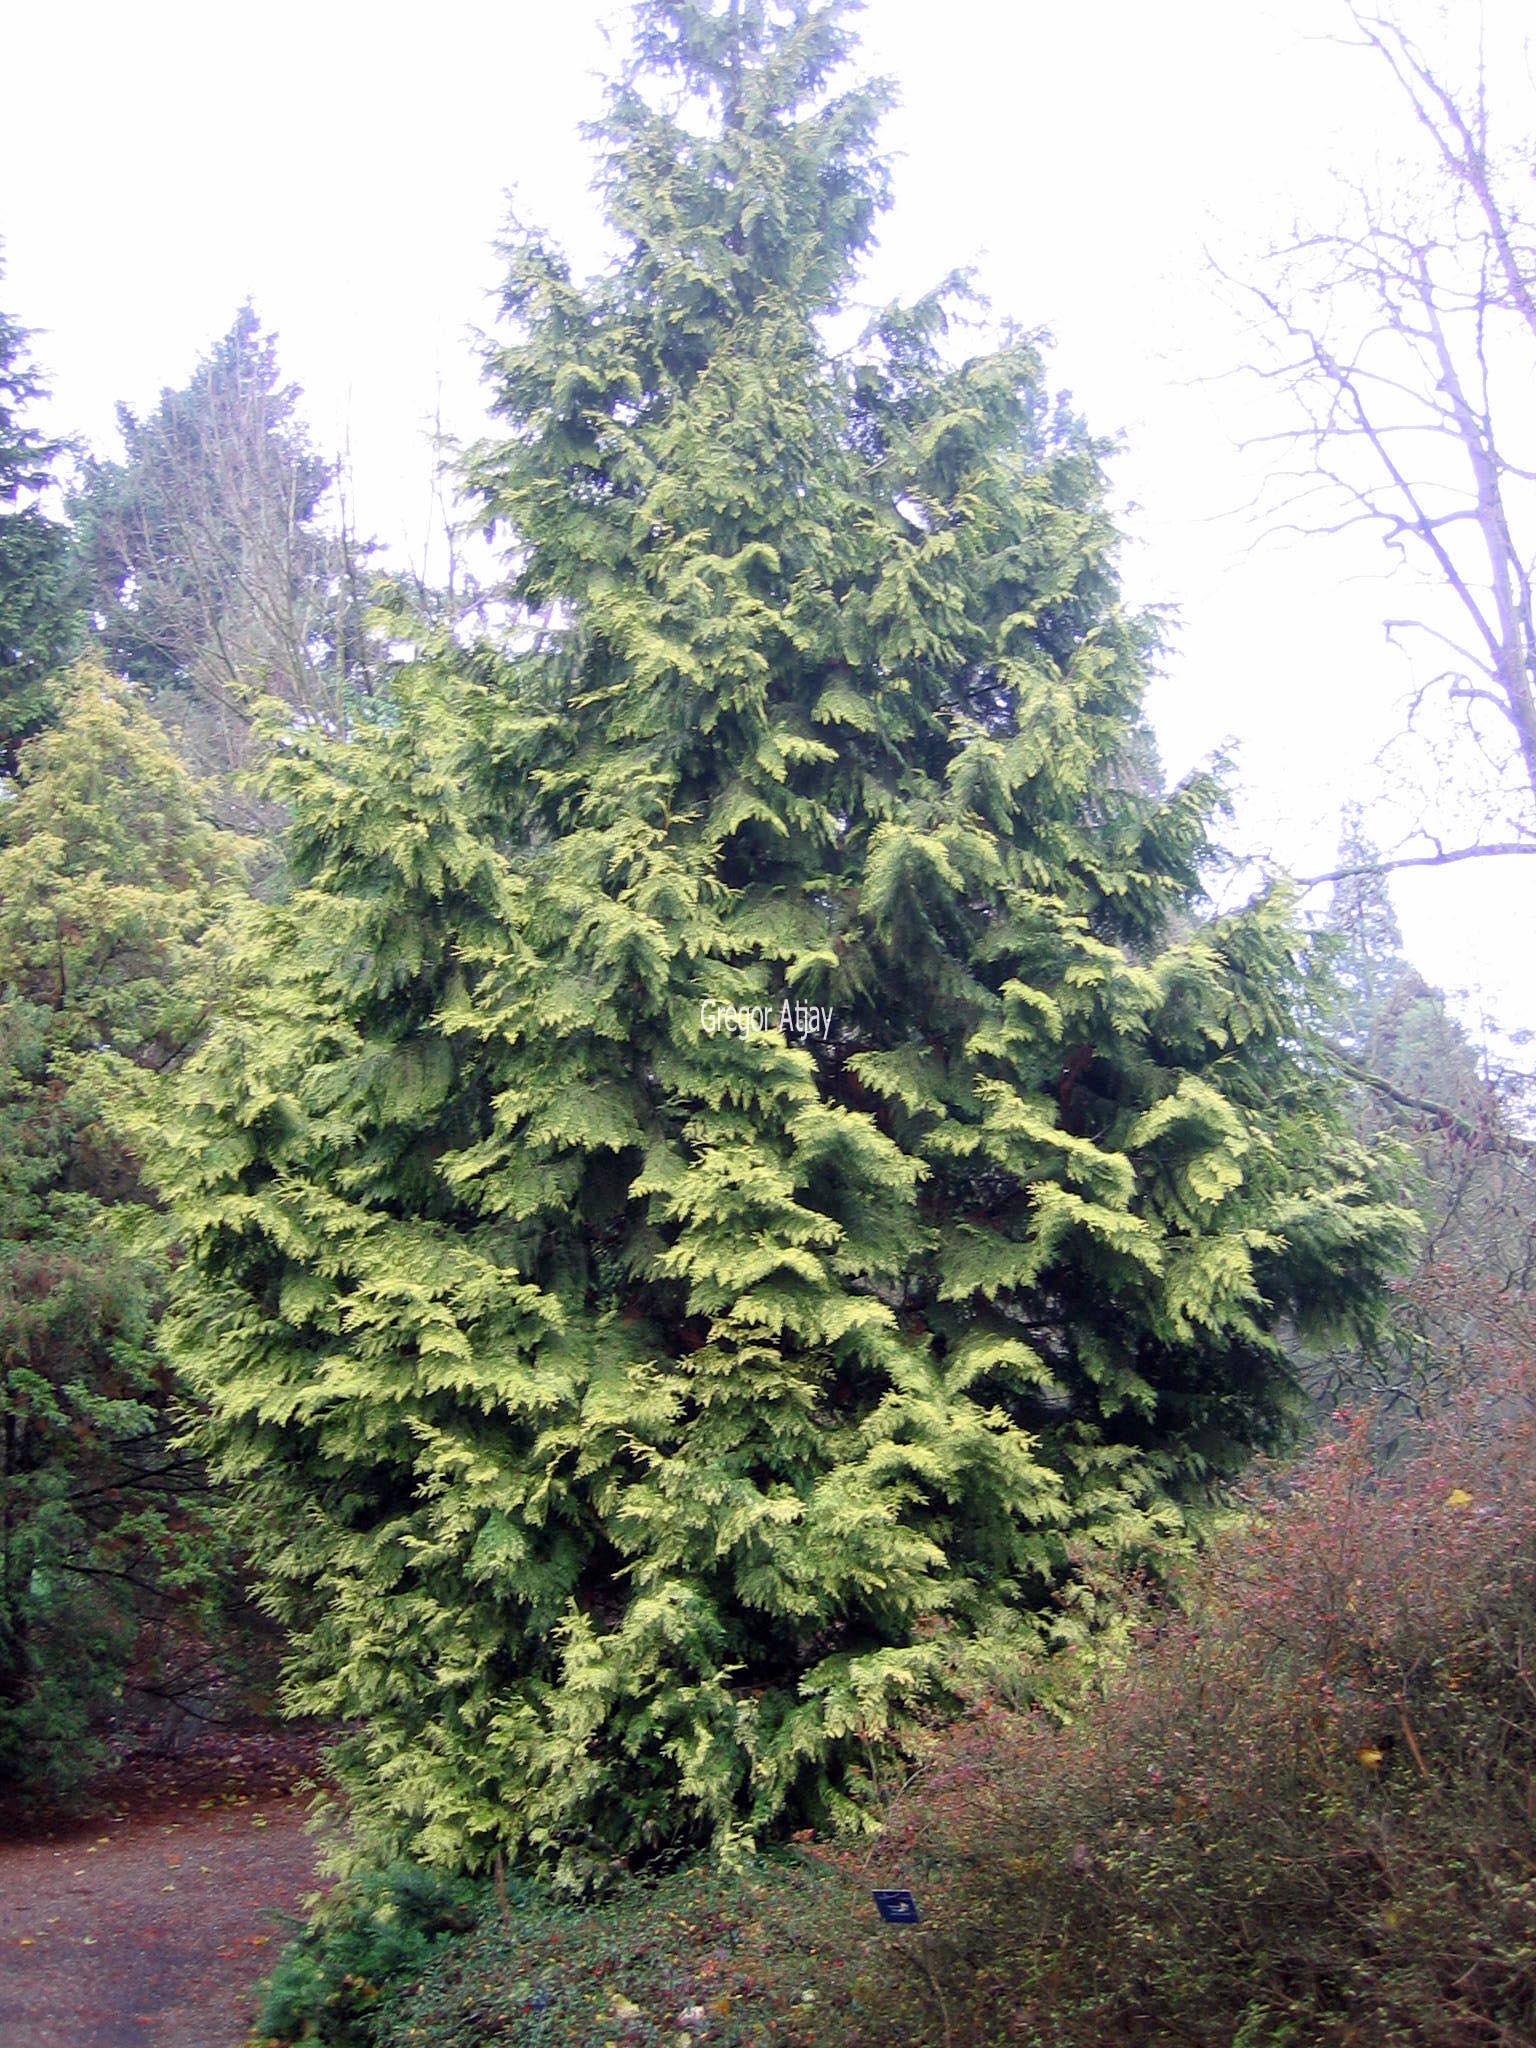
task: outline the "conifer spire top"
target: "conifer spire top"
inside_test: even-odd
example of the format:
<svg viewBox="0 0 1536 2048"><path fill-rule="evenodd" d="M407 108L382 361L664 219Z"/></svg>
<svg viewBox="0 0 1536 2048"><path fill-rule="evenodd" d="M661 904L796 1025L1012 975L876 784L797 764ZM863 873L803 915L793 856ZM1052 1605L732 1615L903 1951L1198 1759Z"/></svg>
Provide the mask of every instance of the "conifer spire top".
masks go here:
<svg viewBox="0 0 1536 2048"><path fill-rule="evenodd" d="M589 131L603 157L601 180L611 219L637 257L657 249L713 256L750 295L772 282L803 295L814 311L834 302L873 235L874 222L888 200L887 168L878 146L878 126L893 97L888 85L846 75L856 44L847 22L857 8L844 0L648 0L637 12L632 59L613 84L606 117Z"/></svg>

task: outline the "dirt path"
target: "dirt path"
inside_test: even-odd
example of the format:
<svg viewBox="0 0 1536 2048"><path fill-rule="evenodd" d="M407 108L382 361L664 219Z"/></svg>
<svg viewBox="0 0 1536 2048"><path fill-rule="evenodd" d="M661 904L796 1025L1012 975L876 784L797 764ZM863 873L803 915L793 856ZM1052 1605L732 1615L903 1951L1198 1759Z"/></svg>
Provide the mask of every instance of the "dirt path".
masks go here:
<svg viewBox="0 0 1536 2048"><path fill-rule="evenodd" d="M254 1751L219 1745L157 1770L129 1764L106 1786L106 1799L87 1821L0 1840L0 2048L237 2048L249 2035L253 1982L268 1970L286 1934L278 1915L298 1913L302 1896L316 1888L314 1843L304 1831L307 1798L293 1789L313 1761L289 1743L267 1739Z"/></svg>

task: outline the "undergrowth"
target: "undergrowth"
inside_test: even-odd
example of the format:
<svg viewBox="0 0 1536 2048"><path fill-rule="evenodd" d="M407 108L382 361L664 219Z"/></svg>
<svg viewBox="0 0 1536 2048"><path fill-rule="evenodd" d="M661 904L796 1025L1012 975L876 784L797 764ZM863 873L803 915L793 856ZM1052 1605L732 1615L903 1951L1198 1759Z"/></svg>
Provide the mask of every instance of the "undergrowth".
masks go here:
<svg viewBox="0 0 1536 2048"><path fill-rule="evenodd" d="M892 1973L886 2009L891 2039L1017 2041L1055 2048L1191 2043L1200 2048L1514 2048L1536 2040L1536 1374L1529 1367L1463 1397L1381 1471L1372 1460L1369 1417L1358 1414L1293 1473L1261 1477L1247 1493L1245 1521L1184 1577L1177 1608L1147 1601L1125 1671L1072 1726L980 1711L952 1732L934 1769L893 1814L873 1863L890 1881L919 1871L930 1900L920 1970Z"/></svg>
<svg viewBox="0 0 1536 2048"><path fill-rule="evenodd" d="M1131 1652L1070 1720L985 1700L942 1736L928 1765L892 1799L874 1847L803 1843L734 1875L705 1865L640 1884L585 1910L528 1890L480 1896L472 1931L439 1933L364 2004L356 2033L303 2032L302 2000L290 2001L287 2040L307 2038L359 2048L478 2048L504 2039L537 2048L647 2048L780 2042L815 2048L1019 2043L1054 2048L1529 2048L1536 2031L1536 1366L1469 1393L1379 1468L1367 1415L1342 1418L1335 1436L1295 1469L1259 1475L1211 1552L1158 1591L1126 1585ZM918 1928L883 1927L869 1898L874 1885L911 1886L924 1915Z"/></svg>

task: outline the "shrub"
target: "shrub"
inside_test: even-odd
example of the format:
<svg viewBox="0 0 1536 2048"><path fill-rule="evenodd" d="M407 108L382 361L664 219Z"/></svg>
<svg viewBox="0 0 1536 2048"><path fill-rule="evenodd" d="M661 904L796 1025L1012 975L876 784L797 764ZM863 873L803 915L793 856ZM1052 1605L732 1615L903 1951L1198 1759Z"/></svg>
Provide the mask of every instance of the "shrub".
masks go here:
<svg viewBox="0 0 1536 2048"><path fill-rule="evenodd" d="M1369 1417L1352 1415L1297 1473L1262 1478L1246 1494L1244 1521L1186 1576L1175 1606L1144 1596L1137 1644L1122 1676L1069 1727L982 1707L952 1733L933 1772L900 1803L872 1867L925 1892L926 1923L882 1993L890 2037L1029 2041L1039 2048L1101 2048L1109 2042L1436 2048L1536 2038L1536 1889L1529 1852L1536 1781L1536 1370L1526 1367L1461 1398L1384 1471L1372 1463Z"/></svg>
<svg viewBox="0 0 1536 2048"><path fill-rule="evenodd" d="M398 1865L363 1875L332 1892L308 1928L287 1948L266 1984L256 2034L270 2043L315 2042L330 2048L371 2048L373 2011L385 1990L420 1973L446 1934L465 1932L474 1923L474 1889L416 1866Z"/></svg>

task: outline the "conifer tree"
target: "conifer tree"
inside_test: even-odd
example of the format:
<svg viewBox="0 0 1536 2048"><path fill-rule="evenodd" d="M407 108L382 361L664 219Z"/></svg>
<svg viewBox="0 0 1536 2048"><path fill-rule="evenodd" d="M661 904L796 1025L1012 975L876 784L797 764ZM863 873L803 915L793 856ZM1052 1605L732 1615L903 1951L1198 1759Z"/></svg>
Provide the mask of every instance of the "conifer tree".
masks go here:
<svg viewBox="0 0 1536 2048"><path fill-rule="evenodd" d="M27 333L0 311L0 775L12 771L19 743L46 722L51 710L50 678L67 651L75 620L69 529L49 515L43 500L64 445L43 436L27 418L45 386L30 359Z"/></svg>
<svg viewBox="0 0 1536 2048"><path fill-rule="evenodd" d="M0 1779L61 1789L89 1762L92 1711L112 1697L141 1629L194 1587L211 1551L210 1524L189 1459L172 1449L171 1377L152 1340L163 1275L153 1258L128 1251L110 1228L112 1214L143 1198L133 1159L104 1127L100 1070L109 1055L129 1077L165 1065L196 1037L207 993L198 954L232 856L198 813L195 792L154 721L102 672L86 666L60 680L58 722L23 746L13 793L0 806L0 1576Z"/></svg>
<svg viewBox="0 0 1536 2048"><path fill-rule="evenodd" d="M1323 926L1332 972L1335 1038L1363 1080L1356 1093L1356 1127L1364 1136L1389 1128L1417 1128L1420 1136L1456 1134L1458 1120L1472 1129L1483 1123L1491 1138L1503 1120L1494 1089L1467 1030L1451 1012L1444 993L1430 984L1409 959L1392 898L1389 877L1356 809L1345 814L1337 862L1339 871ZM1381 1083L1408 1095L1394 1102ZM1428 1104L1415 1112L1415 1098Z"/></svg>
<svg viewBox="0 0 1536 2048"><path fill-rule="evenodd" d="M1406 951L1386 872L1356 810L1346 813L1336 866L1340 872L1322 927L1333 970L1333 1037L1354 1086L1354 1131L1386 1158L1395 1148L1405 1193L1423 1224L1415 1266L1399 1293L1390 1325L1360 1344L1330 1345L1309 1362L1308 1381L1328 1407L1363 1394L1384 1401L1390 1423L1405 1404L1416 1407L1481 1373L1492 1372L1508 1337L1512 1307L1527 1290L1536 1252L1536 1209L1525 1137L1531 1083L1527 1074L1498 1071L1487 1049L1478 1046L1447 1000L1416 968Z"/></svg>
<svg viewBox="0 0 1536 2048"><path fill-rule="evenodd" d="M829 340L885 197L880 88L848 83L846 9L816 0L647 0L599 137L616 261L582 284L538 234L510 241L506 335L487 365L505 437L478 451L472 480L508 548L523 639L507 652L419 634L418 658L352 745L291 744L276 776L291 817L292 898L251 910L232 1013L160 1108L155 1164L185 1250L174 1314L176 1352L209 1405L209 1445L246 1503L272 1606L293 1633L293 1705L357 1724L340 1758L368 1848L473 1868L506 1851L555 1860L574 1883L616 1856L848 1813L862 1770L921 1717L1043 1638L1073 1542L1146 1546L1284 1425L1294 1386L1281 1331L1366 1314L1403 1234L1306 1043L1307 961L1280 902L1203 923L1200 875L1219 791L1206 776L1163 790L1140 707L1153 637L1119 600L1099 447L1046 389L1038 347L1021 333L962 357L954 289L885 315L851 355Z"/></svg>
<svg viewBox="0 0 1536 2048"><path fill-rule="evenodd" d="M356 702L371 686L373 648L361 624L368 549L329 523L338 471L314 452L299 416L299 391L282 380L275 341L248 302L181 388L163 390L157 405L141 417L119 406L123 460L90 462L72 506L104 656L114 671L140 685L198 773L223 778L222 801L245 823L259 822L231 797L227 779L254 758L253 720L275 706L289 719L344 732Z"/></svg>

